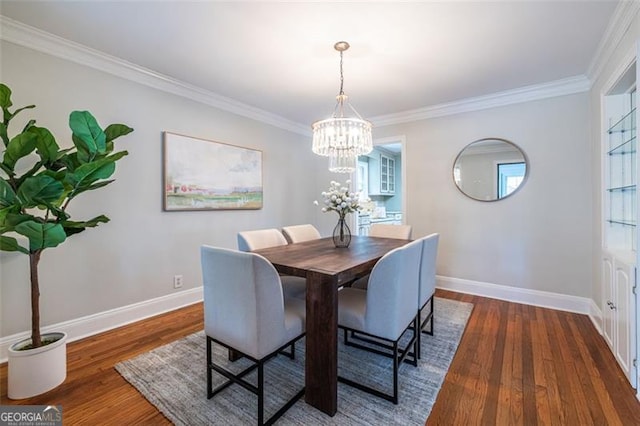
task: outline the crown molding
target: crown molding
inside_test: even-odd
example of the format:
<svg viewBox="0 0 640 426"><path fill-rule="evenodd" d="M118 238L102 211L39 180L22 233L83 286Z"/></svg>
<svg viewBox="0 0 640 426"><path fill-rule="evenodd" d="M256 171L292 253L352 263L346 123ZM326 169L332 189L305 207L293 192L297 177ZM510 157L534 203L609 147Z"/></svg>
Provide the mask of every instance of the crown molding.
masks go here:
<svg viewBox="0 0 640 426"><path fill-rule="evenodd" d="M309 126L305 126L269 112L214 93L110 55L98 51L27 25L7 17L0 15L0 39L47 54L87 66L140 84L183 97L229 112L289 131L306 136L310 134Z"/></svg>
<svg viewBox="0 0 640 426"><path fill-rule="evenodd" d="M640 10L640 0L624 0L619 2L611 18L587 71L587 76L591 82L595 82L600 76L605 66L609 61L615 50L637 16Z"/></svg>
<svg viewBox="0 0 640 426"><path fill-rule="evenodd" d="M589 79L583 75L579 75L546 83L528 86L483 96L475 97L447 103L391 114L368 118L374 125L379 127L384 126L428 119L462 113L509 105L584 92L589 90L591 86Z"/></svg>

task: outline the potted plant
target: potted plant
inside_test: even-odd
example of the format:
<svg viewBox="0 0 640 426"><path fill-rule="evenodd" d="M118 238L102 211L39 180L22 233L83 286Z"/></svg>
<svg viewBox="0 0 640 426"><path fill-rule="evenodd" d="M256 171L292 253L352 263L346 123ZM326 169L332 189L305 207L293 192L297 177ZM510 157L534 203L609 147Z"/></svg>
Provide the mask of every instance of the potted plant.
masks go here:
<svg viewBox="0 0 640 426"><path fill-rule="evenodd" d="M0 250L23 253L29 256L31 296L31 337L9 347L8 384L8 396L12 399L28 398L50 390L62 383L66 377L66 333L41 334L40 323L38 265L44 250L58 246L71 236L110 220L103 214L86 221L73 221L68 211L69 203L83 193L104 187L114 180L109 180L115 170L115 163L129 153L125 151L114 152L114 139L134 131L124 124L112 124L102 130L93 116L88 111L75 111L70 114L69 124L72 134L73 147L61 149L51 132L45 128L36 126L35 120L29 120L14 137L9 136L11 122L20 112L36 107L32 105L12 110L11 91L6 85L0 83L0 104L3 114L0 130L2 145L0 169Z"/></svg>

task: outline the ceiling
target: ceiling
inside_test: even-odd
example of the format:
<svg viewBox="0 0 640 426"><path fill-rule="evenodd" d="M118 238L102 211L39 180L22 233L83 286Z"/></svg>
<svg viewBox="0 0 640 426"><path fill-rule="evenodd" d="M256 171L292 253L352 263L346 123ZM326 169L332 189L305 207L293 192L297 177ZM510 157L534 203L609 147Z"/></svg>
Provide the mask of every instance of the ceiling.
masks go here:
<svg viewBox="0 0 640 426"><path fill-rule="evenodd" d="M586 74L617 5L617 1L526 1L358 2L166 1L21 1L1 0L0 11L2 15L217 94L269 112L305 126L332 113L339 88L339 54L332 48L336 41L347 40L352 46L344 55L344 90L362 117L369 118L442 104Z"/></svg>

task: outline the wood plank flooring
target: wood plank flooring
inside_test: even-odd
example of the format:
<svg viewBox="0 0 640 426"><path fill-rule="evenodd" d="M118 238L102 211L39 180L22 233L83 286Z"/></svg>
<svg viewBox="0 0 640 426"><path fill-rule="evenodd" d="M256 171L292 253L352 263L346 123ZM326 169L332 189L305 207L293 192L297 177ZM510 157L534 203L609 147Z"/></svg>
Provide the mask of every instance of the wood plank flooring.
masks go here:
<svg viewBox="0 0 640 426"><path fill-rule="evenodd" d="M427 423L431 425L640 425L640 404L603 340L586 316L500 301L486 298L438 290L437 296L474 303L474 309L457 352ZM118 362L135 356L199 330L203 327L202 303L185 308L72 343L68 345L68 377L64 384L48 393L28 400L12 401L6 397L7 364L0 365L0 404L62 404L65 425L162 425L171 423L118 374L113 367Z"/></svg>

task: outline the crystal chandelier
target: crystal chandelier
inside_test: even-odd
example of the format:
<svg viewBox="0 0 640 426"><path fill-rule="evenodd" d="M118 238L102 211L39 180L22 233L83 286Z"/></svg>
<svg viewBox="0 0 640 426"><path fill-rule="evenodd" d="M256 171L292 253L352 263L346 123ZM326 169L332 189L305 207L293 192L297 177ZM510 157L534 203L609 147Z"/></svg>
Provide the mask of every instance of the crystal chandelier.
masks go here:
<svg viewBox="0 0 640 426"><path fill-rule="evenodd" d="M329 171L340 173L351 173L355 171L357 164L357 156L370 153L373 149L372 138L372 124L362 118L349 102L343 90L344 79L343 74L343 53L351 46L343 40L334 45L335 50L340 51L340 91L336 98L337 102L332 117L327 119L317 121L312 124L313 138L312 149L315 154L329 157ZM346 107L351 110L355 117L344 117Z"/></svg>

